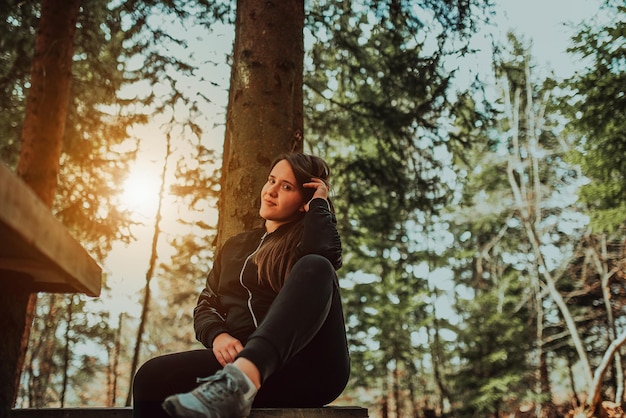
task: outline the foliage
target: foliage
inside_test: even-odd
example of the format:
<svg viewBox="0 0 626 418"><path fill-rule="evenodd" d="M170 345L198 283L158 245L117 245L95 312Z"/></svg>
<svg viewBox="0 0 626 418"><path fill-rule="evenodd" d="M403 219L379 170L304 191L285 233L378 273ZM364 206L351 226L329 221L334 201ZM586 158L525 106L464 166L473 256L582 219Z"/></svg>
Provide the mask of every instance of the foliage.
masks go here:
<svg viewBox="0 0 626 418"><path fill-rule="evenodd" d="M464 2L453 5L443 2L424 2L418 6L406 1L358 2L321 1L311 5L307 25L316 38L310 49L305 84L306 136L314 151L325 156L333 168L337 210L346 255L342 275L350 343L352 348L354 385L382 391L381 405L386 405L385 397L394 398L398 415L411 388L426 389L427 393L435 394L435 387L423 388L424 369L417 373L428 350L428 344L418 338L427 328L434 329L432 315L428 313L429 290L425 278L416 273L416 266L433 256L421 242L428 232L423 223L444 206L450 197L450 186L443 178L451 173L445 169L450 142L463 148L462 139L444 128L453 108L464 109L465 102L457 102L451 94L453 74L442 71L443 61L450 54L463 54L468 48L464 40L482 15L479 10L486 2ZM408 376L386 392L387 381L393 370L405 370ZM475 111L463 126L472 126L481 115ZM438 401L435 397L424 395L421 402Z"/></svg>
<svg viewBox="0 0 626 418"><path fill-rule="evenodd" d="M502 160L494 155L495 151L477 143L473 151L465 155L474 170L470 170L463 182L463 199L450 210L451 230L457 240L447 253L454 261L452 265L457 288L454 312L460 317L453 348L447 358L461 362L459 367L452 366L447 379L454 394L452 407L456 416L487 416L510 410L511 406L521 403L532 388L532 361L530 356L534 339L532 281L526 269L533 266L527 264L523 254L528 252L528 244L522 229L512 221L511 205L512 201L502 166Z"/></svg>
<svg viewBox="0 0 626 418"><path fill-rule="evenodd" d="M461 262L458 249L452 249L456 263L457 277L472 291L471 302L460 302L457 307L467 331L459 332L459 352L465 361L454 381L461 386L456 392L461 393L459 413L466 416L482 416L513 408L511 404L538 402L543 410L549 400L552 389L548 376L557 358L562 357L571 365L571 355L575 352L586 384L591 384L591 364L596 364L606 350L607 335L615 335L611 318L619 315L609 294L624 292L612 276L620 264L585 233L586 220L572 196L582 182L577 168L566 160L568 142L559 128L559 114L550 96L558 92L556 83L549 79L540 84L532 78L532 67L521 43L511 36L511 57L497 64L502 96L495 102L502 104L494 126L486 130L483 146L466 155L468 173L462 176L465 192L459 208L451 212L460 239L457 245L471 254L472 262ZM510 299L512 311L503 319L500 313L492 313L495 306L505 307ZM498 368L498 362L503 360L501 346L505 348L506 358L518 356L513 364ZM620 364L613 370L620 382ZM495 374L482 374L493 365ZM481 344L484 335L492 344ZM492 324L497 331L490 334ZM597 308L606 305L606 312Z"/></svg>
<svg viewBox="0 0 626 418"><path fill-rule="evenodd" d="M623 114L626 107L623 85L626 81L626 48L624 44L626 8L620 1L606 0L601 14L593 20L587 20L572 39L571 53L588 63L587 68L562 84L572 98L565 97L560 104L563 112L569 121L567 130L576 146L570 156L572 161L579 164L583 173L590 181L581 188L580 198L591 219L591 229L580 244L586 250L571 265L567 273L579 278L578 286L570 290L572 303L580 307L582 312L590 312L584 317L583 328L587 347L596 364L606 361L607 346L615 341L623 330L624 320L619 295L624 294L624 235L626 199L624 184L626 169L624 157L626 138L623 132L625 127ZM593 384L589 384L587 406L590 412L597 409L602 398L614 399L619 404L624 398L624 380L623 361L619 351L613 360L608 379L594 379ZM599 306L604 306L604 312L600 312Z"/></svg>
<svg viewBox="0 0 626 418"><path fill-rule="evenodd" d="M523 292L524 283L512 274L508 279L500 280L496 277L489 290L477 293L473 300L459 301L458 309L466 315L458 340L459 349L458 354L463 363L452 379L457 397L457 416L487 416L498 412L511 410L511 405L519 404L526 392L531 390L531 370L528 366L527 354L532 350L533 332L532 327L527 326L529 320L527 307L519 308L519 297Z"/></svg>
<svg viewBox="0 0 626 418"><path fill-rule="evenodd" d="M0 29L3 34L0 44L0 93L0 133L0 160L11 166L16 166L19 153L19 141L22 123L24 117L27 82L30 76L30 67L35 41L35 32L38 20L37 15L38 4L32 2L24 3L18 0L7 0L0 9Z"/></svg>
<svg viewBox="0 0 626 418"><path fill-rule="evenodd" d="M591 214L595 231L614 233L626 222L626 120L623 116L626 109L626 100L623 87L626 83L626 45L623 40L626 35L626 7L619 1L608 0L605 2L606 14L612 18L600 27L592 23L584 24L574 39L569 51L590 64L588 70L579 73L564 83L564 87L570 92L564 100L563 106L570 121L571 132L580 138L579 145L573 157L576 162L580 164L584 174L590 178L590 182L581 189L581 197Z"/></svg>
<svg viewBox="0 0 626 418"><path fill-rule="evenodd" d="M22 407L40 408L55 404L75 404L79 402L83 404L102 405L105 401L103 392L96 391L84 394L81 399L72 398L78 394L69 388L77 387L106 373L106 357L94 354L93 347L97 346L108 347L114 339L108 323L108 314L105 310L93 311L86 308L86 298L78 296L68 296L52 294L44 294L39 298L38 309L32 332L39 337L31 342L24 372L22 376L23 384L20 389L19 398Z"/></svg>

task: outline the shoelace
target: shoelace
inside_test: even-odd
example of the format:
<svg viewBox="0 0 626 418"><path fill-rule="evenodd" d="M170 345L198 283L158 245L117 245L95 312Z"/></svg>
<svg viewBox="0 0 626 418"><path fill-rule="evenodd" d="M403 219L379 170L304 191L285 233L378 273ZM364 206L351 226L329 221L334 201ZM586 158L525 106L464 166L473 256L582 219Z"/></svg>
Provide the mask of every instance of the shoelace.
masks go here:
<svg viewBox="0 0 626 418"><path fill-rule="evenodd" d="M224 373L219 372L215 375L202 378L197 378L197 383L203 383L197 389L208 403L212 403L216 401L221 401L226 393L235 393L238 389L237 382ZM225 386L217 382L224 380Z"/></svg>

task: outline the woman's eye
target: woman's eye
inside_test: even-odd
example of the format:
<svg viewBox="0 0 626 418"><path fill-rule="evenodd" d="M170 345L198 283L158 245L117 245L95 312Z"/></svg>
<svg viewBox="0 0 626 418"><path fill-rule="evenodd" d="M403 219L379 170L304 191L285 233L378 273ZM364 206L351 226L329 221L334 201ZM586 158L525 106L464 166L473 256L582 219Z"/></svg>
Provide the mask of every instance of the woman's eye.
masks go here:
<svg viewBox="0 0 626 418"><path fill-rule="evenodd" d="M291 186L288 184L284 184L283 187L283 189L288 190L286 191L292 190Z"/></svg>

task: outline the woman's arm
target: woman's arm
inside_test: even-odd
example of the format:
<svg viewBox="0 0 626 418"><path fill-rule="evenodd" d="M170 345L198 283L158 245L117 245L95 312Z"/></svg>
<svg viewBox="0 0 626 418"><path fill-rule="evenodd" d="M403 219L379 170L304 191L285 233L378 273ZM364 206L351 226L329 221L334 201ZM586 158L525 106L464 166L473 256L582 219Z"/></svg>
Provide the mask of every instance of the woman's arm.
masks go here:
<svg viewBox="0 0 626 418"><path fill-rule="evenodd" d="M207 277L206 284L199 296L198 301L193 313L194 321L194 327L197 340L201 342L206 348L211 348L214 340L216 336L227 331L225 320L226 313L220 302L219 298L216 292L218 287L221 261L221 254L217 254L214 263L213 267Z"/></svg>
<svg viewBox="0 0 626 418"><path fill-rule="evenodd" d="M303 221L303 236L301 241L297 248L298 255L317 254L325 257L331 262L335 269L339 269L342 264L342 251L341 240L336 227L336 220L335 215L331 212L329 203L326 199L320 198L313 198L308 205L309 207Z"/></svg>

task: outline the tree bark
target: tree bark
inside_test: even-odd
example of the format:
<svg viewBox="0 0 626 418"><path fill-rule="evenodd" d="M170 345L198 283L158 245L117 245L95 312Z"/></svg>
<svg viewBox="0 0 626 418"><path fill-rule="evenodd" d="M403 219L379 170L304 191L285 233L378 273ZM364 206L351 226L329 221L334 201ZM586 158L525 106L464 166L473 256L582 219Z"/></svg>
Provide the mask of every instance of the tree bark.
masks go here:
<svg viewBox="0 0 626 418"><path fill-rule="evenodd" d="M218 248L230 236L259 225L261 220L258 214L260 202L259 195L272 160L283 151L302 151L303 113L303 101L302 85L304 48L303 44L304 0L291 0L271 1L237 0L236 29L226 124L219 208L218 235L216 241Z"/></svg>
<svg viewBox="0 0 626 418"><path fill-rule="evenodd" d="M67 111L69 101L75 29L79 11L80 0L43 0L31 73L31 85L28 95L24 124L22 134L22 143L17 172L47 206L52 207L55 194Z"/></svg>
<svg viewBox="0 0 626 418"><path fill-rule="evenodd" d="M108 374L111 381L110 384L110 388L108 398L108 406L113 407L116 405L118 380L118 367L121 349L122 330L124 313L120 313L118 320L118 327L112 351L113 358L112 363L110 360L110 365Z"/></svg>
<svg viewBox="0 0 626 418"><path fill-rule="evenodd" d="M74 38L80 5L80 0L43 0L31 72L31 85L28 95L22 134L22 142L17 172L48 207L52 207L55 193L70 90L72 63L74 48ZM27 287L15 288L11 286L0 290L12 295L12 312L22 312L23 320L16 318L4 335L7 351L13 353L10 358L3 356L3 363L10 365L10 369L3 370L0 387L2 395L0 407L0 416L8 415L11 407L15 402L20 374L23 366L36 302L36 295ZM5 378L13 374L14 378Z"/></svg>
<svg viewBox="0 0 626 418"><path fill-rule="evenodd" d="M536 404L536 416L547 416L543 413L549 406L550 401L540 395L551 394L551 387L549 379L548 354L544 348L544 312L542 304L543 300L540 286L539 279L535 273L539 271L538 267L535 267L535 271L532 275L533 290L535 297L536 321L536 343L537 347L536 351L537 367L536 374L537 378L536 387L536 393L542 401Z"/></svg>
<svg viewBox="0 0 626 418"><path fill-rule="evenodd" d="M393 395L395 406L396 417L403 417L403 404L401 395L400 384L400 379L399 360L395 359L394 363L392 375L393 383L392 388L393 386Z"/></svg>
<svg viewBox="0 0 626 418"><path fill-rule="evenodd" d="M601 402L601 393L602 381L607 369L611 363L616 353L620 347L626 343L626 332L618 336L610 345L605 353L599 366L596 368L592 382L589 388L589 395L587 399L587 405L591 411L588 412L593 412L597 409Z"/></svg>
<svg viewBox="0 0 626 418"><path fill-rule="evenodd" d="M60 404L61 402L61 407L65 407L65 399L67 390L68 382L69 369L70 359L70 346L71 342L70 333L73 323L73 312L74 296L70 295L68 299L68 305L67 324L64 337L65 342L63 358L63 379L61 397Z"/></svg>
<svg viewBox="0 0 626 418"><path fill-rule="evenodd" d="M2 306L2 313L0 317L0 328L2 332L3 342L0 346L0 378L0 418L9 417L10 410L16 399L19 376L25 353L21 351L21 344L24 330L29 328L32 321L32 315L29 319L26 310L29 304L30 286L31 277L25 274L14 272L0 271L0 281L13 284L4 291L0 291L0 306Z"/></svg>
<svg viewBox="0 0 626 418"><path fill-rule="evenodd" d="M610 279L620 270L618 265L609 271L607 244L606 239L606 235L600 235L601 255L595 253L593 258L596 263L596 267L601 279L601 286L604 304L607 313L608 341L609 345L614 341L618 332L615 323L611 302ZM622 366L622 359L618 350L614 357L615 376L616 386L615 397L614 402L621 404L624 392L624 372Z"/></svg>

